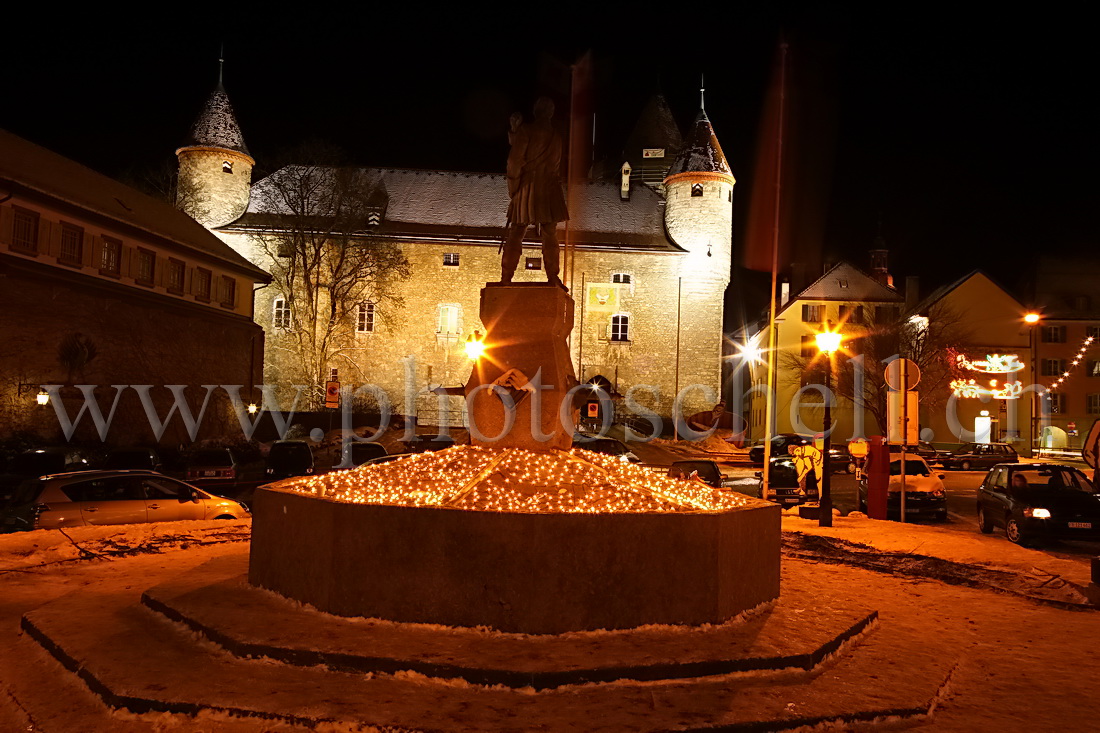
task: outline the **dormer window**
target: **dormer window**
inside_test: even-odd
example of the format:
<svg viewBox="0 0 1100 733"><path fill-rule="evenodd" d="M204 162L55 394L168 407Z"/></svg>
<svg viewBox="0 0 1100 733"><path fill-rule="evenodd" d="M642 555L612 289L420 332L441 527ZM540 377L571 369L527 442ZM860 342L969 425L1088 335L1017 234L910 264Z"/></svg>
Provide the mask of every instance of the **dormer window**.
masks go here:
<svg viewBox="0 0 1100 733"><path fill-rule="evenodd" d="M233 165L231 161L223 161L222 166L223 173L232 174L233 170Z"/></svg>
<svg viewBox="0 0 1100 733"><path fill-rule="evenodd" d="M692 184L691 193L692 197L703 197L703 185L699 183L694 183L696 184Z"/></svg>

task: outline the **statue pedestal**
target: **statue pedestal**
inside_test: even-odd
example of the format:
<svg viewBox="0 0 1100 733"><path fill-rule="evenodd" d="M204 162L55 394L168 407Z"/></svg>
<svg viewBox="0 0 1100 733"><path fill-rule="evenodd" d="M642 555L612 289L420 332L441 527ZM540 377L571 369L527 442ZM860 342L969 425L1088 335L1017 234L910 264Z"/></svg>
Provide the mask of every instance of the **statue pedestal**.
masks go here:
<svg viewBox="0 0 1100 733"><path fill-rule="evenodd" d="M472 445L505 448L511 447L542 451L553 449L567 450L571 447L576 414L569 391L577 382L566 340L573 327L574 301L562 288L546 283L491 283L481 290L480 318L486 328L485 351L475 364L465 389Z"/></svg>

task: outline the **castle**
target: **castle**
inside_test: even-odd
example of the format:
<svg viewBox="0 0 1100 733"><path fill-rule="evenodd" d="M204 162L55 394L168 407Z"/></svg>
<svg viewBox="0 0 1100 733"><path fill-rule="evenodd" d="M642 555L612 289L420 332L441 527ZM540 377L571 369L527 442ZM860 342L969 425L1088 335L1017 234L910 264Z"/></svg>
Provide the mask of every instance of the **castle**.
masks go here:
<svg viewBox="0 0 1100 733"><path fill-rule="evenodd" d="M678 409L687 414L710 408L720 399L723 301L730 276L734 177L702 107L683 139L662 97L651 101L631 138L617 180L587 180L570 194L571 218L558 240L573 242L572 258L565 258L562 276L570 287L576 308L570 346L578 380L599 385L619 403L669 416L677 394L684 393ZM334 369L346 385L375 384L384 390L395 411L429 421L440 403L428 387L461 385L472 369L463 344L485 328L478 320L479 294L485 283L500 279L499 247L508 206L507 181L502 174L384 168L361 168L329 173L353 178L369 205L369 218L351 235L359 245L393 247L407 259L409 276L394 283L390 301L375 302L367 295L338 309L345 338L332 358L316 368L314 384L321 384ZM269 273L279 269L281 252L271 245L290 224L291 215L276 196L281 177L295 174L294 165L252 182L253 159L220 81L182 147L178 148L180 207L253 263ZM296 345L293 296L276 282L255 292L256 320L266 332L265 382L285 385L290 369L286 358ZM545 280L534 230L525 241L517 282ZM456 424L461 404L449 405Z"/></svg>

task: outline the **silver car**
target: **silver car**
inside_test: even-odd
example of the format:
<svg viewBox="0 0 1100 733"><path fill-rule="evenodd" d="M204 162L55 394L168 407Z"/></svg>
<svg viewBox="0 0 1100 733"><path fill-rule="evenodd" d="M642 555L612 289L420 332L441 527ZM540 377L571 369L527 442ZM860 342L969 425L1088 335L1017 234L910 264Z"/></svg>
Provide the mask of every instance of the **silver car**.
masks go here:
<svg viewBox="0 0 1100 733"><path fill-rule="evenodd" d="M93 525L103 525L212 519L237 519L249 516L248 510L239 502L213 495L177 480L152 471L130 470L115 470L56 474L28 480L18 487L9 508L0 513L0 532Z"/></svg>

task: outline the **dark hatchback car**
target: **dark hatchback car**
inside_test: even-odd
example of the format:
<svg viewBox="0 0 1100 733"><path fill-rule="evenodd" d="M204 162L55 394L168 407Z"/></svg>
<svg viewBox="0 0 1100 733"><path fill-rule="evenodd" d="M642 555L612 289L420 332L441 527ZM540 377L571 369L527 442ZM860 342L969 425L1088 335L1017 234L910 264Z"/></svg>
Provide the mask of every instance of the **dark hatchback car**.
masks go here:
<svg viewBox="0 0 1100 733"><path fill-rule="evenodd" d="M314 473L314 459L312 451L308 443L300 440L278 440L272 445L268 454L266 462L266 480L275 481L295 476L310 475Z"/></svg>
<svg viewBox="0 0 1100 733"><path fill-rule="evenodd" d="M605 437L591 437L583 435L576 435L573 440L572 447L617 457L622 460L634 463L640 462L638 456L631 451L629 447L617 439Z"/></svg>
<svg viewBox="0 0 1100 733"><path fill-rule="evenodd" d="M818 498L816 475L811 471L807 477L805 493L801 488L798 479L798 474L793 459L789 457L779 456L771 460L771 471L769 477L769 492L767 496L763 496L763 471L757 472L756 477L759 481L756 496L778 503L785 508L809 502L816 502Z"/></svg>
<svg viewBox="0 0 1100 733"><path fill-rule="evenodd" d="M936 464L940 462L940 457L943 452L938 450L928 442L921 440L915 445L911 445L906 448L906 453L918 455L922 458L930 465ZM900 453L901 449L901 445L889 445L889 453L894 454Z"/></svg>
<svg viewBox="0 0 1100 733"><path fill-rule="evenodd" d="M697 479L716 489L722 489L735 488L735 484L723 476L717 463L710 460L686 460L674 462L670 468L667 475L671 478L684 479Z"/></svg>
<svg viewBox="0 0 1100 733"><path fill-rule="evenodd" d="M338 466L346 468L356 467L363 464L388 455L387 449L379 443L351 441L345 444L340 452Z"/></svg>
<svg viewBox="0 0 1100 733"><path fill-rule="evenodd" d="M25 480L58 473L89 470L89 458L82 450L61 446L27 450L13 457L0 473L0 506L9 502L17 489Z"/></svg>
<svg viewBox="0 0 1100 733"><path fill-rule="evenodd" d="M1008 540L1017 544L1026 544L1043 538L1097 541L1100 537L1100 493L1080 470L1072 466L1057 464L1007 464L992 467L977 492L978 523L982 533L991 533L995 527L1003 527Z"/></svg>
<svg viewBox="0 0 1100 733"><path fill-rule="evenodd" d="M185 459L186 467L184 477L187 482L217 495L237 498L240 493L264 478L262 461L248 459L238 450L226 447L203 448L192 451Z"/></svg>
<svg viewBox="0 0 1100 733"><path fill-rule="evenodd" d="M951 451L940 453L938 460L944 468L952 468L966 471L974 469L986 469L1002 463L1016 463L1019 459L1018 454L1012 446L1006 443L969 443Z"/></svg>
<svg viewBox="0 0 1100 733"><path fill-rule="evenodd" d="M811 442L811 439L805 436L791 433L785 434L778 434L772 437L772 458L787 454L787 448L791 445L805 445ZM750 461L754 464L763 465L765 444L763 440L760 440L750 448L749 455Z"/></svg>

